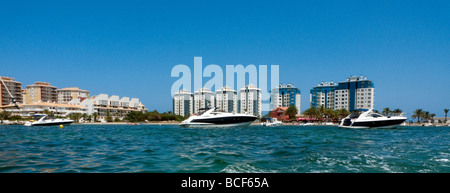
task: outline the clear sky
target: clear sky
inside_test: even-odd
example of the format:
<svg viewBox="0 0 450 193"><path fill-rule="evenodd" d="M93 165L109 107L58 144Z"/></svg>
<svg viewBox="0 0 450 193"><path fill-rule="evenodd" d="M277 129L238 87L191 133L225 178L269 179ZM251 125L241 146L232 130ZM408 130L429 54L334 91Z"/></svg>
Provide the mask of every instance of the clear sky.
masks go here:
<svg viewBox="0 0 450 193"><path fill-rule="evenodd" d="M444 116L443 109L450 108L450 13L450 1L445 0L421 1L360 1L259 1L109 1L35 1L1 0L0 7L0 75L14 77L25 86L37 81L46 81L59 88L76 86L90 91L92 95L103 93L122 96L137 97L151 110L166 111L172 110L171 86L177 79L170 76L172 68L179 63L193 66L193 56L203 56L203 66L210 64L224 65L280 65L280 82L293 84L300 88L302 95L302 111L309 108L309 90L322 81L343 81L350 75L364 75L375 82L375 108L400 108L410 116L415 109L421 108L435 114L439 117Z"/></svg>

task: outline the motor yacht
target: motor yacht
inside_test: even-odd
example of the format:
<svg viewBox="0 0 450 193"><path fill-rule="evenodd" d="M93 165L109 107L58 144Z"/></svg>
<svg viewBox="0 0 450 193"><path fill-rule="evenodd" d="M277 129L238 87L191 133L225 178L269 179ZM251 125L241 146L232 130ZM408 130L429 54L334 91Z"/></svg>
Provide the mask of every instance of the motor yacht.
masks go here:
<svg viewBox="0 0 450 193"><path fill-rule="evenodd" d="M398 116L386 116L373 112L373 109L355 109L350 115L345 118L341 120L339 127L344 128L395 128L399 126L401 124L407 119L406 117Z"/></svg>
<svg viewBox="0 0 450 193"><path fill-rule="evenodd" d="M191 116L180 124L180 126L185 127L227 127L248 126L258 118L256 116L248 114L234 113L229 113L217 111L213 108L209 109L200 109L205 111L199 113L199 115L195 115Z"/></svg>
<svg viewBox="0 0 450 193"><path fill-rule="evenodd" d="M45 114L35 114L33 120L29 121L24 124L24 126L42 126L61 125L65 125L70 124L74 122L74 120L66 119L61 119L57 118L57 119L52 118Z"/></svg>

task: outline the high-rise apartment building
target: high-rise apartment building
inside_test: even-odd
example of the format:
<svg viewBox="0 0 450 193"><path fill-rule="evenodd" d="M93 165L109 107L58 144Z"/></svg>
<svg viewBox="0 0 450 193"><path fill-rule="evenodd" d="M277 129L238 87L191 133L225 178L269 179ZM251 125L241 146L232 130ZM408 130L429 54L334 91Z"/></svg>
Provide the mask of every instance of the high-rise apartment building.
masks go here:
<svg viewBox="0 0 450 193"><path fill-rule="evenodd" d="M310 90L310 97L311 107L315 107L317 108L323 105L324 107L336 110L343 108L349 111L353 111L355 109L369 109L374 108L374 84L371 80L367 80L367 77L359 76L355 77L349 77L346 81L340 82L336 84L332 82L330 83L322 83Z"/></svg>
<svg viewBox="0 0 450 193"><path fill-rule="evenodd" d="M352 112L355 109L369 109L374 108L374 84L371 80L367 80L367 77L359 76L361 77L351 77L347 78L347 80L343 82L339 82L336 88L335 93L335 109L344 108Z"/></svg>
<svg viewBox="0 0 450 193"><path fill-rule="evenodd" d="M188 91L183 89L184 90L179 90L178 92L174 93L173 100L173 113L176 115L185 116L192 115L194 112L193 106L194 104L194 94Z"/></svg>
<svg viewBox="0 0 450 193"><path fill-rule="evenodd" d="M55 86L51 86L50 83L42 82L35 82L35 84L26 86L27 89L25 97L25 103L28 104L42 102L57 102L58 96L57 89Z"/></svg>
<svg viewBox="0 0 450 193"><path fill-rule="evenodd" d="M199 113L199 109L210 108L216 107L215 106L215 97L214 92L211 91L211 90L204 88L202 88L194 92L194 113Z"/></svg>
<svg viewBox="0 0 450 193"><path fill-rule="evenodd" d="M250 84L240 89L239 93L238 108L239 113L247 113L252 114L256 116L262 116L262 96L261 89L260 89L255 86Z"/></svg>
<svg viewBox="0 0 450 193"><path fill-rule="evenodd" d="M6 88L0 81L0 106L8 105L13 104L13 102L11 96L12 95L18 104L23 104L22 85L22 83L14 80L14 78L6 77L0 77L6 85ZM8 93L7 88L11 94L11 95Z"/></svg>
<svg viewBox="0 0 450 193"><path fill-rule="evenodd" d="M215 94L216 104L215 102L216 110L225 111L223 112L236 113L237 111L237 91L229 87L226 86L216 90Z"/></svg>
<svg viewBox="0 0 450 193"><path fill-rule="evenodd" d="M322 82L317 86L310 90L310 97L311 107L319 108L320 106L324 106L325 108L334 109L335 103L335 92L337 85L337 83L331 82Z"/></svg>
<svg viewBox="0 0 450 193"><path fill-rule="evenodd" d="M281 84L276 88L272 89L270 93L270 109L272 110L278 107L288 107L292 105L296 107L297 109L298 115L300 115L301 111L301 94L300 90L293 85L291 84Z"/></svg>

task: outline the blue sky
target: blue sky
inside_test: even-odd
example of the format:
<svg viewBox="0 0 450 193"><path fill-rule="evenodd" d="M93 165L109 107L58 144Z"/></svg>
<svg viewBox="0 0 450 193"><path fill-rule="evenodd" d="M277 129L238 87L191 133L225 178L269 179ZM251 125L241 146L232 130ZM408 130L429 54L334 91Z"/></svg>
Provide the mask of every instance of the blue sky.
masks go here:
<svg viewBox="0 0 450 193"><path fill-rule="evenodd" d="M322 81L343 81L350 75L364 75L375 82L375 108L380 109L386 107L403 109L409 116L418 107L443 117L443 108L450 108L449 70L450 62L450 1L248 1L16 1L2 0L0 6L0 75L14 77L25 86L37 81L47 81L60 88L76 86L90 91L92 95L103 93L139 98L150 110L167 111L172 109L171 86L178 79L170 77L171 69L178 64L193 66L193 56L203 56L203 67L209 64L226 65L280 65L280 82L293 84L300 88L302 95L302 110L309 108L309 90Z"/></svg>

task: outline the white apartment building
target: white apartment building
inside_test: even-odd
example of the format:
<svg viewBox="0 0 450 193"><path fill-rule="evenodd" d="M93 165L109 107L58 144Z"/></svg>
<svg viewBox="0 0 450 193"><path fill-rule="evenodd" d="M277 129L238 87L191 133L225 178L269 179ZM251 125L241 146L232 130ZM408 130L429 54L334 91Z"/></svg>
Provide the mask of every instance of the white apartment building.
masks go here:
<svg viewBox="0 0 450 193"><path fill-rule="evenodd" d="M193 115L194 111L193 107L194 105L194 94L188 91L183 89L184 90L179 90L178 92L174 93L173 102L173 113L176 115L184 116Z"/></svg>
<svg viewBox="0 0 450 193"><path fill-rule="evenodd" d="M119 106L125 107L126 108L130 107L130 98L128 97L122 97L119 101Z"/></svg>
<svg viewBox="0 0 450 193"><path fill-rule="evenodd" d="M237 111L237 91L229 87L226 86L216 90L215 94L216 104L216 109L222 111L232 113L236 113Z"/></svg>
<svg viewBox="0 0 450 193"><path fill-rule="evenodd" d="M270 109L272 110L278 107L289 107L292 105L296 107L297 109L297 114L300 115L301 111L301 95L300 90L293 85L291 84L281 84L276 88L272 89L270 95Z"/></svg>
<svg viewBox="0 0 450 193"><path fill-rule="evenodd" d="M57 103L62 104L66 104L73 99L80 99L80 101L84 101L82 100L89 98L89 91L85 90L82 90L77 87L70 87L66 88L58 89L57 92L58 96L57 97Z"/></svg>
<svg viewBox="0 0 450 193"><path fill-rule="evenodd" d="M335 109L335 90L337 86L337 83L331 82L321 82L321 83L317 85L317 86L310 90L310 99L311 107L313 107L318 108L322 106L326 108L333 109Z"/></svg>
<svg viewBox="0 0 450 193"><path fill-rule="evenodd" d="M119 107L120 103L120 101L119 96L115 95L111 95L113 96L109 97L108 102L109 102L109 106L114 107Z"/></svg>
<svg viewBox="0 0 450 193"><path fill-rule="evenodd" d="M367 80L367 77L359 76L355 77L351 77L347 78L347 81L341 82L337 85L334 96L335 98L335 103L334 108L335 110L339 109L344 108L352 112L355 109L369 109L374 108L374 97L375 91L374 84L371 80Z"/></svg>
<svg viewBox="0 0 450 193"><path fill-rule="evenodd" d="M215 107L215 97L214 92L211 91L211 90L204 88L202 88L197 91L194 92L194 113L199 113L199 109L207 108L211 108Z"/></svg>
<svg viewBox="0 0 450 193"><path fill-rule="evenodd" d="M239 94L238 109L239 113L247 113L252 114L256 116L262 116L262 96L261 89L260 89L255 86L250 84L240 89Z"/></svg>
<svg viewBox="0 0 450 193"><path fill-rule="evenodd" d="M75 105L79 105L87 109L84 111L89 115L96 113L100 116L97 118L101 121L105 121L108 111L111 117L115 117L122 118L128 113L134 111L143 111L147 110L143 104L139 102L139 98L132 98L130 101L129 97L122 97L120 100L118 95L113 95L109 98L107 94L99 94L99 95L91 97L80 102L80 100L78 99L71 100L68 104Z"/></svg>

